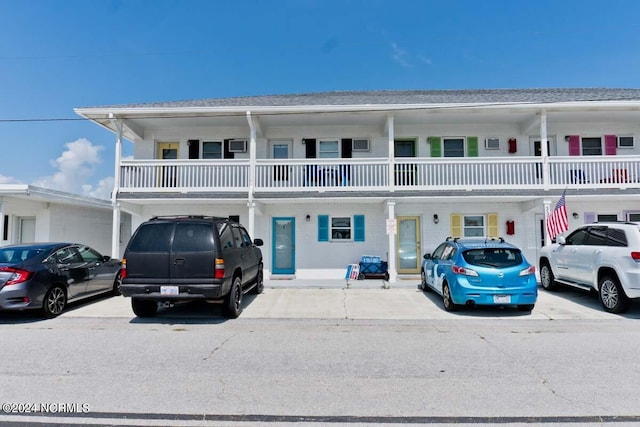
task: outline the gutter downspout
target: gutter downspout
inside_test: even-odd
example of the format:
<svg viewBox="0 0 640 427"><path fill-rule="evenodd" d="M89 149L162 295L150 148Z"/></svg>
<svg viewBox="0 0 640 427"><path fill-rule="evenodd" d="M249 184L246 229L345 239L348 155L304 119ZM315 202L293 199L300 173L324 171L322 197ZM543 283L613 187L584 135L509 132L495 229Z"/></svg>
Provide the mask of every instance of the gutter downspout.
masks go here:
<svg viewBox="0 0 640 427"><path fill-rule="evenodd" d="M253 238L255 235L255 210L256 204L254 199L256 168L256 127L250 111L246 111L246 115L250 131L249 153L250 161L248 179L248 200L247 204L248 208L248 229L249 235Z"/></svg>
<svg viewBox="0 0 640 427"><path fill-rule="evenodd" d="M115 156L114 187L111 196L111 201L113 214L112 221L112 244L111 258L120 259L120 223L121 217L120 206L118 202L118 197L120 185L120 172L122 153L122 142L123 124L121 119L115 119L113 114L111 112L109 115L112 122L117 131L117 137L115 149Z"/></svg>

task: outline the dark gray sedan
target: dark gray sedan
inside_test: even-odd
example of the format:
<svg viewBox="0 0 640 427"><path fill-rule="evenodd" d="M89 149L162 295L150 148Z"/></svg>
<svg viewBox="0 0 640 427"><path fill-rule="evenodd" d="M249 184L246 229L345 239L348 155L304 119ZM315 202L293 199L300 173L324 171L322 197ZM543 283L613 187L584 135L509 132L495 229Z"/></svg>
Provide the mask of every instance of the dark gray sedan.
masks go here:
<svg viewBox="0 0 640 427"><path fill-rule="evenodd" d="M119 294L121 281L120 276L121 264L120 260L110 258L83 244L71 243L34 243L5 246L0 248L0 310L17 310L40 309L46 317L54 317L63 312L68 302L106 293Z"/></svg>

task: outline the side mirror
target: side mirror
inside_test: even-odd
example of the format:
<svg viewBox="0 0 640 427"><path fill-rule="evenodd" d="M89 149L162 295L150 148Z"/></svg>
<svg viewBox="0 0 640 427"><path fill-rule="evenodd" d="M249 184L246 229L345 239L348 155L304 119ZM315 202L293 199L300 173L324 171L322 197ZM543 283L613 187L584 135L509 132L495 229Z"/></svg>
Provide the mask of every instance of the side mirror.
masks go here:
<svg viewBox="0 0 640 427"><path fill-rule="evenodd" d="M262 239L257 238L255 239L254 240L254 244L257 246L263 246L264 243Z"/></svg>
<svg viewBox="0 0 640 427"><path fill-rule="evenodd" d="M562 236L557 236L556 239L556 243L560 244L561 245L566 245L566 239Z"/></svg>
<svg viewBox="0 0 640 427"><path fill-rule="evenodd" d="M111 257L107 255L104 255L102 258L102 262L107 262L111 260Z"/></svg>
<svg viewBox="0 0 640 427"><path fill-rule="evenodd" d="M428 254L424 254L423 258L426 260L432 259L431 258L431 254L427 253Z"/></svg>

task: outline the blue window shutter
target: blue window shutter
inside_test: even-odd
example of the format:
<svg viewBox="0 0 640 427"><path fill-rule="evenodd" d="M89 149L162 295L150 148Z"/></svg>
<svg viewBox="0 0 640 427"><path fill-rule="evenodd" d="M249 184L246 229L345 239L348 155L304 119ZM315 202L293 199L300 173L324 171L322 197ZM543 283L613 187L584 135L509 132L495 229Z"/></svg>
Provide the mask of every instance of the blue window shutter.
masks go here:
<svg viewBox="0 0 640 427"><path fill-rule="evenodd" d="M354 215L354 242L365 242L365 215Z"/></svg>
<svg viewBox="0 0 640 427"><path fill-rule="evenodd" d="M329 215L318 215L318 242L325 242L329 241Z"/></svg>

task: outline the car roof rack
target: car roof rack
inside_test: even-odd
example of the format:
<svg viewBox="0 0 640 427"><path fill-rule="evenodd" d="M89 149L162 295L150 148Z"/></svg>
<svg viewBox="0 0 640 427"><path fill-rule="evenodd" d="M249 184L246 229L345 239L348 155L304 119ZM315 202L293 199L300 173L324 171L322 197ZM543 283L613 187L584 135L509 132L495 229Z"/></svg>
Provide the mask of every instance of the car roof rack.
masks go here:
<svg viewBox="0 0 640 427"><path fill-rule="evenodd" d="M500 243L504 243L505 241L506 240L502 237L489 237L485 239L485 242L492 241L499 241Z"/></svg>
<svg viewBox="0 0 640 427"><path fill-rule="evenodd" d="M162 215L160 216L155 216L149 219L152 221L156 220L169 219L196 219L217 220L229 220L229 218L227 217L208 216L204 215Z"/></svg>

